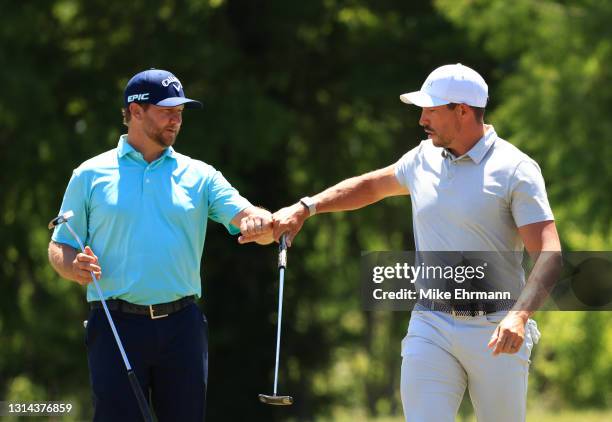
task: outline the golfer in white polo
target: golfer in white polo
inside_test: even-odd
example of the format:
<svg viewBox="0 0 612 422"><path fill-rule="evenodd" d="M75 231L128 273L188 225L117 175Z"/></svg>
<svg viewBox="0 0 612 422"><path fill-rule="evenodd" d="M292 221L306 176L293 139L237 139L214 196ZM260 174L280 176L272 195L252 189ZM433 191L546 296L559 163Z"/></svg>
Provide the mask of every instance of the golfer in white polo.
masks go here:
<svg viewBox="0 0 612 422"><path fill-rule="evenodd" d="M483 116L488 97L488 86L477 72L461 64L441 66L431 73L419 91L401 95L401 101L423 108L419 123L429 137L391 166L345 180L312 197L306 197L274 214L274 238L288 231L289 245L306 220L315 214L359 209L390 196L411 195L415 243L418 251L482 251L521 252L525 247L536 260L536 269L560 255L540 253L544 251L560 251L560 244L540 169L534 160L497 135L493 127L484 123ZM530 316L541 304L550 285L545 286L546 278L532 274L525 283L523 268L516 268L514 279L508 279L509 285L521 283L522 291L514 306L487 306L465 313L441 303L417 304L402 344L401 394L406 420L412 422L453 422L467 386L479 422L516 422L525 420L527 385L530 353L540 334Z"/></svg>

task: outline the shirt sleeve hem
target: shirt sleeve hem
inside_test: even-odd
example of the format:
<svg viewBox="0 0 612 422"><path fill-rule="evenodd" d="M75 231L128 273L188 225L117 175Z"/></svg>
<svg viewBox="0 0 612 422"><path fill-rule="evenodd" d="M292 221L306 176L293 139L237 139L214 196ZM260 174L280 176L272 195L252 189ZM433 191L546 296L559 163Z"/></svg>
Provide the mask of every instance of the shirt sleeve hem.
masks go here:
<svg viewBox="0 0 612 422"><path fill-rule="evenodd" d="M531 224L547 221L555 221L554 215L550 214L540 214L542 215L532 217L527 219L522 219L519 223L518 221L516 222L517 228L518 228Z"/></svg>
<svg viewBox="0 0 612 422"><path fill-rule="evenodd" d="M63 244L67 245L80 252L80 248L73 239L69 238L63 238L54 234L53 236L52 234L51 240L56 243Z"/></svg>
<svg viewBox="0 0 612 422"><path fill-rule="evenodd" d="M246 209L253 206L253 205L249 203L251 202L245 201L246 203L242 205L244 206L239 207L237 212L236 212L229 218L228 219L227 224L225 224L228 231L231 235L235 235L239 233L240 233L240 231L239 227L234 226L231 222L237 215Z"/></svg>

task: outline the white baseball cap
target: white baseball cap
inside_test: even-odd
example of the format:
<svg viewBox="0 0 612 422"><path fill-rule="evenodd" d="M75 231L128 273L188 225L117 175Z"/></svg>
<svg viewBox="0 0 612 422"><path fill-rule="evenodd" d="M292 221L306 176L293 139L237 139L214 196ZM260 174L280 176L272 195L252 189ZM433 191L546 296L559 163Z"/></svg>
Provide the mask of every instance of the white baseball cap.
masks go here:
<svg viewBox="0 0 612 422"><path fill-rule="evenodd" d="M408 104L414 104L420 107L431 107L453 103L461 103L476 107L485 107L488 99L488 87L482 76L472 69L459 63L451 65L445 65L437 68L427 77L420 90L413 92L400 95L401 101Z"/></svg>

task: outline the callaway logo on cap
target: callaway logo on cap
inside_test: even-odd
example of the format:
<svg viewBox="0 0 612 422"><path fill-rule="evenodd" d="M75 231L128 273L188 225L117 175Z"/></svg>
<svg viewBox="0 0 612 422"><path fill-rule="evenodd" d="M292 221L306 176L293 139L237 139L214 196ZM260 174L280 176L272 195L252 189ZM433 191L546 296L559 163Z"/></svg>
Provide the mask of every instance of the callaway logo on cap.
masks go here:
<svg viewBox="0 0 612 422"><path fill-rule="evenodd" d="M426 80L419 91L403 94L400 97L401 101L410 104L414 104L420 107L431 107L453 103L466 104L475 107L485 107L488 99L488 87L482 76L472 69L459 63L458 64L441 66L433 71Z"/></svg>
<svg viewBox="0 0 612 422"><path fill-rule="evenodd" d="M124 91L124 102L126 109L131 102L153 104L158 106L167 107L172 107L184 104L188 108L202 108L202 103L185 97L182 85L176 76L167 71L158 69L150 69L137 74L130 79Z"/></svg>

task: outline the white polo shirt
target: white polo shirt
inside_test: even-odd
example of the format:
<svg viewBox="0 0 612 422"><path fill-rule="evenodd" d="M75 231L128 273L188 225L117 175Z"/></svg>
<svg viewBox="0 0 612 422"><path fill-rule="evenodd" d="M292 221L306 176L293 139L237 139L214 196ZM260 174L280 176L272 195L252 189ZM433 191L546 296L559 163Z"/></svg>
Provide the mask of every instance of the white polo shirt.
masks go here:
<svg viewBox="0 0 612 422"><path fill-rule="evenodd" d="M416 147L404 155L396 164L395 173L399 182L409 189L412 204L415 244L417 251L496 251L500 252L523 251L523 243L516 228L532 223L554 219L547 197L544 181L539 167L535 161L508 142L498 137L492 126L488 126L485 135L464 155L455 158L447 149L434 146L431 139L424 140ZM513 278L519 277L524 285L524 273L516 267Z"/></svg>

